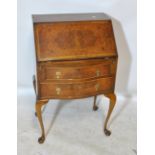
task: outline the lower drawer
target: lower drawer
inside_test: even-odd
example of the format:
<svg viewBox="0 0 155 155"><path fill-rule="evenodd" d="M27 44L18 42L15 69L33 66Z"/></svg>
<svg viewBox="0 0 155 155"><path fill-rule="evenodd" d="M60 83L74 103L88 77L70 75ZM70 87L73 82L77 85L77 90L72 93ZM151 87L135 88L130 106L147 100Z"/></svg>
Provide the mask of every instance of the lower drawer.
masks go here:
<svg viewBox="0 0 155 155"><path fill-rule="evenodd" d="M89 80L89 81L82 82L66 83L56 82L40 83L40 98L51 98L64 99L79 98L96 95L99 94L111 92L114 90L114 77L109 77L105 78L101 78L93 80Z"/></svg>

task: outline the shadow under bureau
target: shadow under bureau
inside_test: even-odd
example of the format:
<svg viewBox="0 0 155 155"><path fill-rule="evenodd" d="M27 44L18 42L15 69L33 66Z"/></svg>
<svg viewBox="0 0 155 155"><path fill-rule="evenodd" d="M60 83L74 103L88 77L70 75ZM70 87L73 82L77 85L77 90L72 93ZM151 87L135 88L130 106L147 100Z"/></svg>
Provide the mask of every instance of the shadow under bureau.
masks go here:
<svg viewBox="0 0 155 155"><path fill-rule="evenodd" d="M115 42L111 19L106 15L102 13L97 13L95 14L69 14L37 15L33 15L34 34L36 54L36 74L33 81L34 87L36 94L36 115L38 118L41 128L42 134L38 141L39 143L43 143L45 139L44 125L43 124L41 109L50 99L74 99L88 97L94 95L93 110L97 110L96 99L97 95L103 94L110 99L109 110L105 121L104 128L104 132L108 137L111 133L107 128L107 124L113 109L116 101L116 97L114 93L117 64L118 55Z"/></svg>

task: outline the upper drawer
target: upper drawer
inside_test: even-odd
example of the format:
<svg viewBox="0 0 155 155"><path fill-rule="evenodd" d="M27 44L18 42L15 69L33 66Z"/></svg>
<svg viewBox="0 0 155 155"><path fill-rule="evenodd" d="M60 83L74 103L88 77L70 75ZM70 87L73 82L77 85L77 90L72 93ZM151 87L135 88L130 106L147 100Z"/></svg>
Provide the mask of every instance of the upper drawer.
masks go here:
<svg viewBox="0 0 155 155"><path fill-rule="evenodd" d="M73 61L47 62L43 62L39 63L39 67L38 71L39 75L39 81L44 82L44 81L55 80L60 80L64 79L68 80L77 79L87 79L100 77L104 77L114 75L116 71L117 59L114 58L112 59L113 58L106 60L105 59L89 60Z"/></svg>
<svg viewBox="0 0 155 155"><path fill-rule="evenodd" d="M37 61L54 60L78 59L92 58L95 58L107 56L117 56L116 47L111 21L109 20L104 20L102 21L93 21L67 22L39 23L35 23L34 25L35 37L35 41L37 56Z"/></svg>

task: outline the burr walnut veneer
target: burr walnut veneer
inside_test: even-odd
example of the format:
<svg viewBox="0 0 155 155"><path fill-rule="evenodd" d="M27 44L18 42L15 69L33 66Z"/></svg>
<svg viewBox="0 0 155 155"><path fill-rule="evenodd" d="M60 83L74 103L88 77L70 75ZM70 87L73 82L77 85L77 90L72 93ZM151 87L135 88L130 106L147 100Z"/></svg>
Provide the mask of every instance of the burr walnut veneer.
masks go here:
<svg viewBox="0 0 155 155"><path fill-rule="evenodd" d="M34 32L36 55L36 75L33 82L36 95L36 113L41 127L42 135L39 139L39 143L43 143L45 139L45 135L41 111L42 106L47 103L49 99L73 99L94 96L93 110L97 110L98 108L96 104L96 95L103 94L110 99L109 110L105 121L104 130L105 134L109 136L111 133L107 128L107 123L110 117L112 111L114 107L116 99L114 92L115 82L117 63L117 53L113 30L111 21L109 17L104 14L60 14L58 15L33 15Z"/></svg>

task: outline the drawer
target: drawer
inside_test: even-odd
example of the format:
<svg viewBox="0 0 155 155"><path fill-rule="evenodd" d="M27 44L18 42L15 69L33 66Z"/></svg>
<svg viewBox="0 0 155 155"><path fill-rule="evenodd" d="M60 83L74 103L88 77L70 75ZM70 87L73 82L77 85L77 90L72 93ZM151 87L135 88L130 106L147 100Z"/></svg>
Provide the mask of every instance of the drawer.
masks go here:
<svg viewBox="0 0 155 155"><path fill-rule="evenodd" d="M44 82L42 81L58 80L67 79L65 80L71 79L69 80L76 79L87 79L94 78L111 76L116 73L114 68L116 65L116 59L106 60L101 59L103 60L81 61L76 61L67 62L47 63L42 63L40 69L40 77L39 81Z"/></svg>
<svg viewBox="0 0 155 155"><path fill-rule="evenodd" d="M113 92L114 88L114 77L108 77L106 78L101 78L93 80L89 80L84 82L80 81L82 82L66 83L58 82L54 82L40 83L40 90L41 98L57 98L61 99L66 98L70 99L73 98L78 98L90 96L94 96L96 94L100 94L108 92Z"/></svg>

